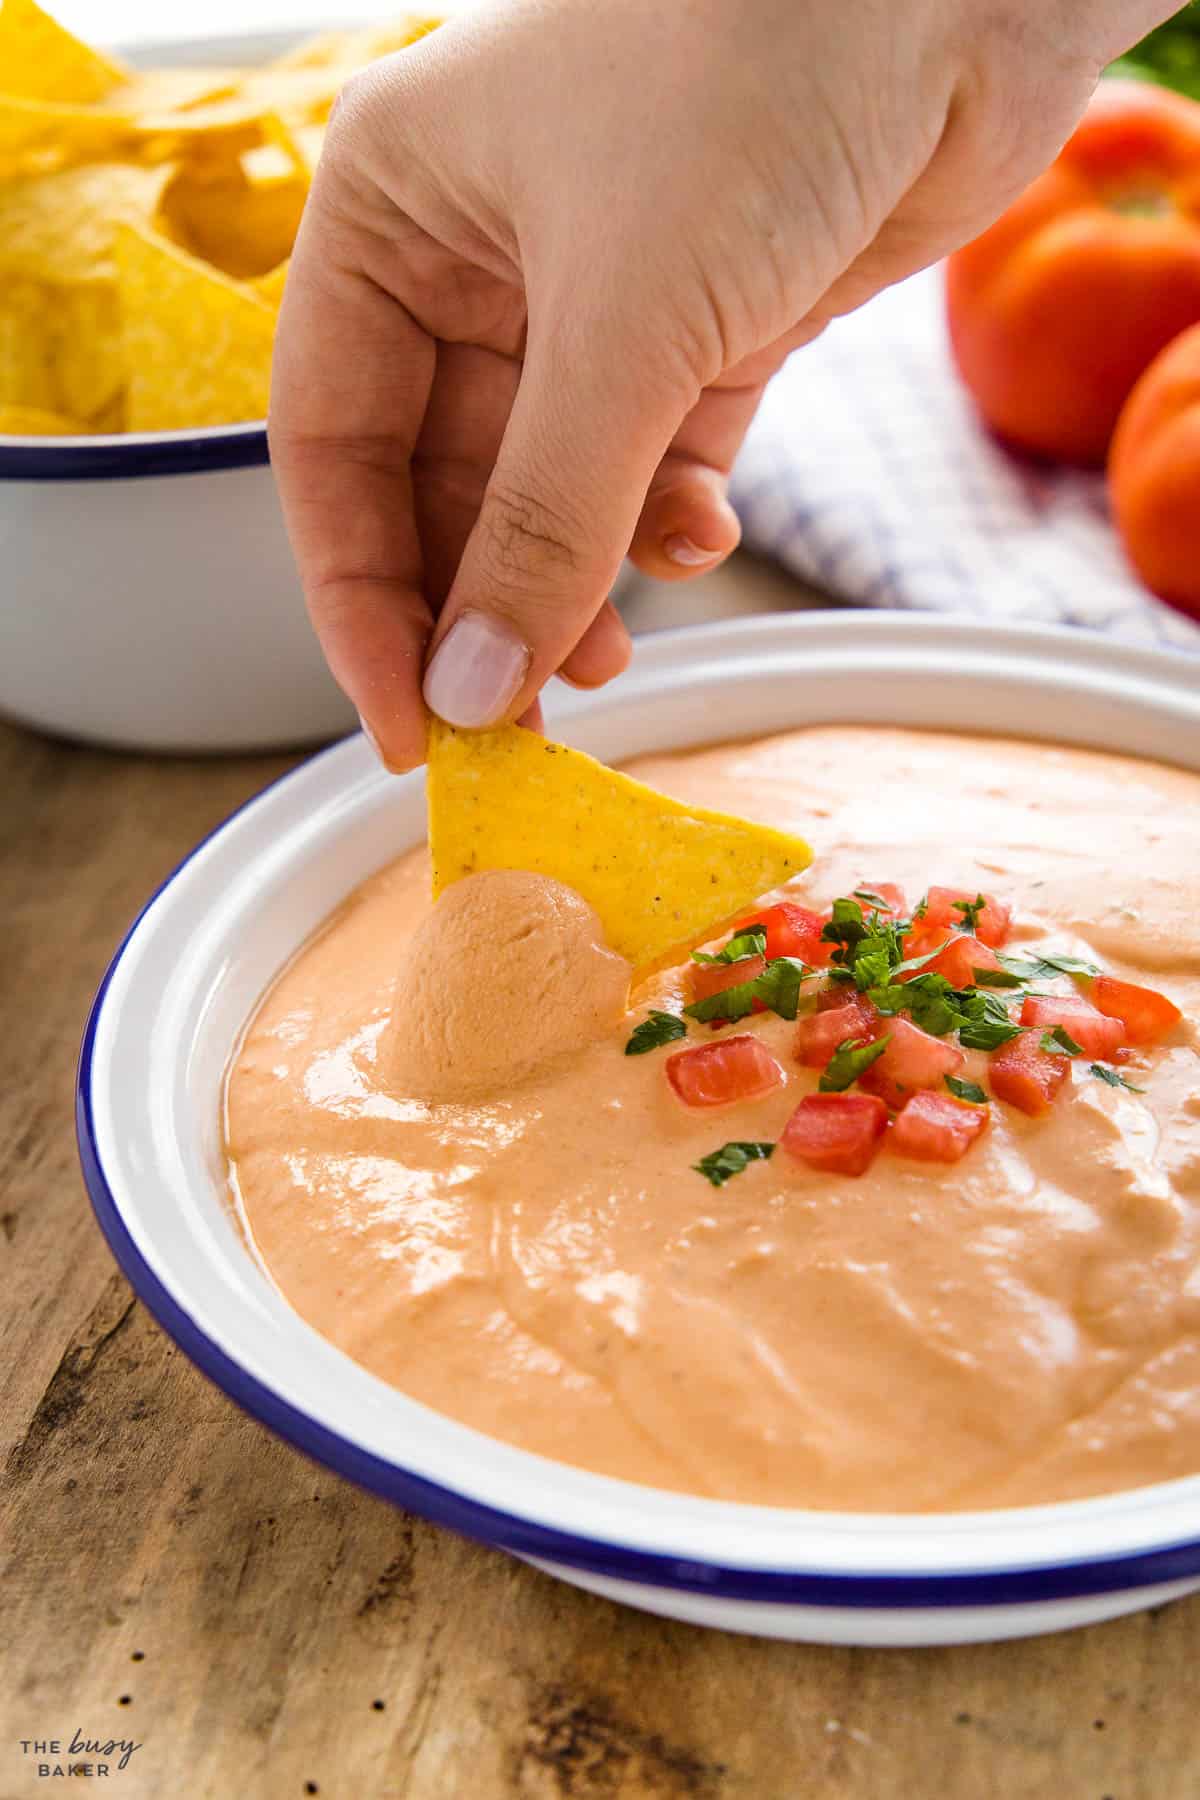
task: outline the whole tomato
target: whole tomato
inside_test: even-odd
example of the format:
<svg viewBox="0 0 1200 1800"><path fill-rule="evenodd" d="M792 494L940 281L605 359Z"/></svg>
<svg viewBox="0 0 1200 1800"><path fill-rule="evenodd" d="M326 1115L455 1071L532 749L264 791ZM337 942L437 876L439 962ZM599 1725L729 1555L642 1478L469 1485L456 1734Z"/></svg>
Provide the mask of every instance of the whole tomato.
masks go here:
<svg viewBox="0 0 1200 1800"><path fill-rule="evenodd" d="M1136 384L1120 416L1109 456L1109 485L1114 515L1130 559L1150 590L1177 607L1200 619L1200 324L1183 333L1157 357Z"/></svg>
<svg viewBox="0 0 1200 1800"><path fill-rule="evenodd" d="M984 234L951 256L946 270L950 341L958 367L989 425L1012 445L1051 458L1088 465L1102 464L1121 407L1137 378L1164 345L1200 318L1200 103L1149 84L1113 80L1102 83L1086 116L1057 159Z"/></svg>

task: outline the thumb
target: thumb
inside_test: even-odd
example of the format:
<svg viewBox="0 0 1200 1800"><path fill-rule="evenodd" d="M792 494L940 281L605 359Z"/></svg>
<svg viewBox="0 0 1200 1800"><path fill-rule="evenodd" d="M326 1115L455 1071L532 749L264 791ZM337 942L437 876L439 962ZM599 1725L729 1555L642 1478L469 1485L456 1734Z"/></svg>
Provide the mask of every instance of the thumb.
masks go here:
<svg viewBox="0 0 1200 1800"><path fill-rule="evenodd" d="M607 321L531 342L516 398L479 513L439 620L423 682L428 708L451 724L474 729L519 716L571 653L603 605L631 539L655 470L696 393L685 378L649 368L636 351L637 334Z"/></svg>

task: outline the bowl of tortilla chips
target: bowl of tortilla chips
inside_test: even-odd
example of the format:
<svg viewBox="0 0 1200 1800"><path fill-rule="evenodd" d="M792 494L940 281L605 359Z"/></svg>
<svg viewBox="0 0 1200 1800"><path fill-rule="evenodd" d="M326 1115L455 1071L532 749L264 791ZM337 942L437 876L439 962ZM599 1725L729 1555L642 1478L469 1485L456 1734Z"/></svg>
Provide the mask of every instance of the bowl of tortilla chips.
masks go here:
<svg viewBox="0 0 1200 1800"><path fill-rule="evenodd" d="M0 608L0 711L41 729L98 742L167 751L250 749L325 739L353 725L353 713L328 674L307 623L269 469L265 423L272 345L289 256L335 95L348 76L379 56L405 49L440 23L428 13L410 13L385 25L332 31L298 43L275 37L182 45L123 58L75 38L34 0L0 0L0 535L5 547L6 604Z"/></svg>

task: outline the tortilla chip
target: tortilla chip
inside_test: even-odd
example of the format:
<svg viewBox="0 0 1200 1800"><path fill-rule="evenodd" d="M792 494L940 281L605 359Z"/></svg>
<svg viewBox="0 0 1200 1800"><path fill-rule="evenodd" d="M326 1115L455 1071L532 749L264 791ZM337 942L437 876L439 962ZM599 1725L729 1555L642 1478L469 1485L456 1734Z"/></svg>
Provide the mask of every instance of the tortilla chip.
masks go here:
<svg viewBox="0 0 1200 1800"><path fill-rule="evenodd" d="M279 121L273 139L231 159L185 162L164 189L158 223L163 232L192 253L239 280L261 276L285 261L290 254L310 184L308 166Z"/></svg>
<svg viewBox="0 0 1200 1800"><path fill-rule="evenodd" d="M91 163L0 186L0 274L67 284L113 280L115 273L112 254L113 235L118 223L150 223L170 171L120 163Z"/></svg>
<svg viewBox="0 0 1200 1800"><path fill-rule="evenodd" d="M290 258L253 281L252 286L259 297L277 310L282 301L287 275L290 264Z"/></svg>
<svg viewBox="0 0 1200 1800"><path fill-rule="evenodd" d="M126 373L119 305L115 281L102 283L85 283L56 290L53 296L54 318L54 371L59 409L70 415L90 422L108 414L125 387ZM98 430L113 428L97 425Z"/></svg>
<svg viewBox="0 0 1200 1800"><path fill-rule="evenodd" d="M463 876L483 870L508 868L541 872L574 888L597 910L610 946L634 965L635 977L675 959L810 864L812 852L803 840L738 818L683 805L575 750L517 726L463 733L433 718L429 730L427 788L434 897Z"/></svg>
<svg viewBox="0 0 1200 1800"><path fill-rule="evenodd" d="M346 73L379 57L405 47L431 32L444 22L442 17L421 12L410 12L400 15L389 23L338 31L327 31L307 39L274 61L271 67L280 70L314 69L339 67Z"/></svg>
<svg viewBox="0 0 1200 1800"><path fill-rule="evenodd" d="M50 18L33 0L2 0L0 7L0 88L6 95L33 100L89 104L100 100L129 78L126 68L80 41Z"/></svg>
<svg viewBox="0 0 1200 1800"><path fill-rule="evenodd" d="M231 280L159 236L128 226L121 226L115 242L124 360L128 375L126 424L132 431L185 429L263 419L266 415L276 312L249 287Z"/></svg>
<svg viewBox="0 0 1200 1800"><path fill-rule="evenodd" d="M89 428L81 422L60 414L29 407L0 405L0 435L37 436L79 435L85 433Z"/></svg>
<svg viewBox="0 0 1200 1800"><path fill-rule="evenodd" d="M16 282L0 285L0 404L51 412L60 411L55 374L55 338L50 297L42 283Z"/></svg>

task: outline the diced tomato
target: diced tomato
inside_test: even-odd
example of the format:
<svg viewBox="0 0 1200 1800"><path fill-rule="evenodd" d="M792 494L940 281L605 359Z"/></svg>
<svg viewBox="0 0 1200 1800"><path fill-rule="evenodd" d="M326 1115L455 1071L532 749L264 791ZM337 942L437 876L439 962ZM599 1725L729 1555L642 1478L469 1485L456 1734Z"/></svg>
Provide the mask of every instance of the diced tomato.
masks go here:
<svg viewBox="0 0 1200 1800"><path fill-rule="evenodd" d="M819 1171L861 1176L873 1160L887 1126L887 1110L883 1102L871 1095L855 1093L817 1093L805 1097L792 1114L782 1134L781 1145L790 1155Z"/></svg>
<svg viewBox="0 0 1200 1800"><path fill-rule="evenodd" d="M1120 1047L1124 1038L1124 1028L1120 1018L1107 1018L1086 999L1069 995L1043 998L1028 995L1023 1004L1019 1020L1022 1025L1050 1030L1059 1025L1079 1044L1083 1053L1093 1058L1110 1059Z"/></svg>
<svg viewBox="0 0 1200 1800"><path fill-rule="evenodd" d="M882 1054L859 1078L859 1085L869 1093L879 1096L894 1109L902 1108L916 1090L940 1087L945 1075L954 1073L965 1064L965 1053L955 1045L926 1033L901 1015L882 1022L874 1037L889 1032L891 1040Z"/></svg>
<svg viewBox="0 0 1200 1800"><path fill-rule="evenodd" d="M684 1103L693 1107L717 1106L761 1097L784 1083L786 1078L784 1069L754 1035L743 1033L679 1052L666 1058L666 1073L673 1090Z"/></svg>
<svg viewBox="0 0 1200 1800"><path fill-rule="evenodd" d="M821 941L821 934L830 916L791 902L780 902L738 923L735 930L743 932L757 925L766 929L766 955L768 959L786 956L800 959L810 966L826 966L835 947L832 943Z"/></svg>
<svg viewBox="0 0 1200 1800"><path fill-rule="evenodd" d="M1106 976L1100 976L1090 984L1089 997L1095 1008L1106 1017L1120 1020L1124 1028L1124 1040L1126 1044L1138 1046L1156 1041L1170 1032L1182 1018L1181 1010L1164 995L1154 990Z"/></svg>
<svg viewBox="0 0 1200 1800"><path fill-rule="evenodd" d="M954 902L972 902L978 897L978 890L972 891L935 886L928 891L926 911L921 924L931 930L950 928L961 929L965 916ZM985 904L979 913L975 934L981 943L997 949L1007 941L1011 922L1011 909L992 895L984 895Z"/></svg>
<svg viewBox="0 0 1200 1800"><path fill-rule="evenodd" d="M955 1163L964 1155L976 1138L988 1128L989 1116L986 1107L961 1100L948 1094L924 1091L913 1096L897 1117L889 1134L889 1146L898 1154L924 1161Z"/></svg>
<svg viewBox="0 0 1200 1800"><path fill-rule="evenodd" d="M899 918L907 914L907 901L904 892L898 885L891 883L866 881L860 884L863 891L873 893L887 904L882 908L874 907L871 902L864 899L860 901L865 914L869 915L873 911L878 911L885 917Z"/></svg>
<svg viewBox="0 0 1200 1800"><path fill-rule="evenodd" d="M860 994L853 982L830 981L816 992L816 1010L822 1012L843 1007L849 1002L859 1000Z"/></svg>
<svg viewBox="0 0 1200 1800"><path fill-rule="evenodd" d="M691 964L687 975L693 1002L702 1000L729 988L756 979L765 969L765 958L759 955L728 964ZM756 1010L762 1010L761 1002L756 1002Z"/></svg>
<svg viewBox="0 0 1200 1800"><path fill-rule="evenodd" d="M917 974L934 973L943 975L956 989L976 985L975 970L998 970L1002 966L994 951L973 935L958 934L950 937L943 951L922 969L905 973L897 978L902 982L913 979ZM923 948L912 951L911 955L924 955L933 950L944 933L944 927L923 937Z"/></svg>
<svg viewBox="0 0 1200 1800"><path fill-rule="evenodd" d="M1042 1116L1050 1110L1070 1073L1070 1059L1064 1054L1055 1054L1040 1050L1038 1031L1025 1031L1018 1037L992 1051L989 1058L989 1083L994 1094L1033 1117Z"/></svg>
<svg viewBox="0 0 1200 1800"><path fill-rule="evenodd" d="M880 1018L874 1005L851 987L842 1005L814 1012L801 1019L795 1035L793 1053L797 1061L807 1067L824 1068L840 1044L849 1039L873 1039L879 1034Z"/></svg>

